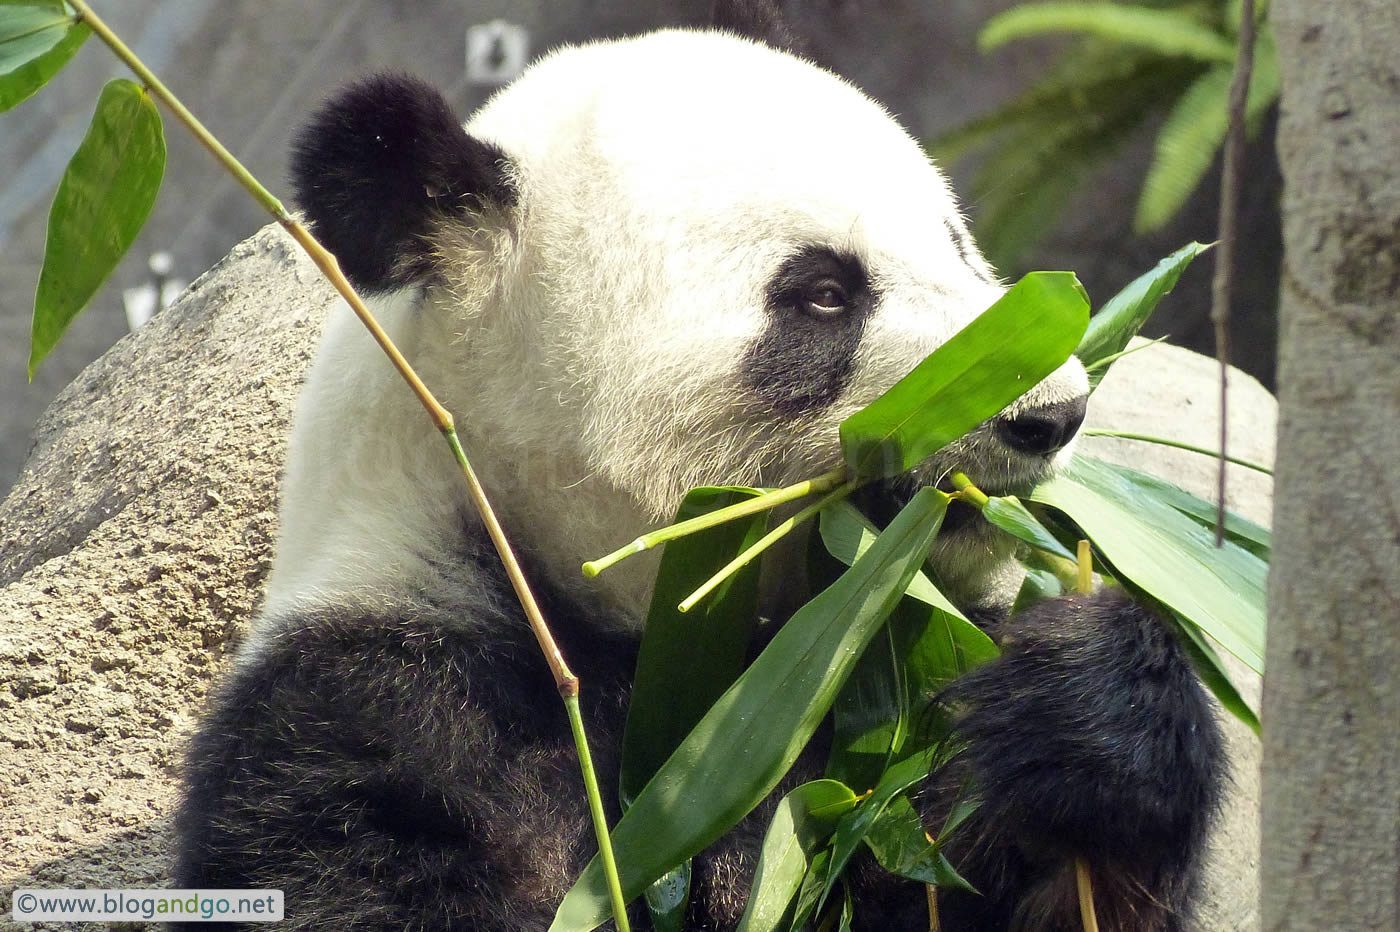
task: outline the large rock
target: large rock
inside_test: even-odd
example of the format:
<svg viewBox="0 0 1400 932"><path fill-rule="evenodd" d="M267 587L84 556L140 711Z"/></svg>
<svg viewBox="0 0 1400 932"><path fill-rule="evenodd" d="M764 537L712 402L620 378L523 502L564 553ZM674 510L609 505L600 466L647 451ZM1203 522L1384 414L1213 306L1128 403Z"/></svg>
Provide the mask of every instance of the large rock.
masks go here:
<svg viewBox="0 0 1400 932"><path fill-rule="evenodd" d="M140 331L124 338L61 393L38 424L29 461L0 511L0 886L0 926L10 917L9 893L15 886L72 887L166 886L168 832L183 744L238 632L255 609L275 532L275 494L289 414L333 294L313 266L279 229L269 226L191 286L181 301Z"/></svg>
<svg viewBox="0 0 1400 932"><path fill-rule="evenodd" d="M333 293L280 230L269 226L196 282L177 305L94 363L56 399L39 424L28 464L0 513L0 913L6 926L14 887L134 887L166 885L169 826L181 753L206 694L257 603L276 528L276 484L291 407ZM1159 345L1116 367L1096 397L1092 424L1144 431L1213 446L1215 373L1208 361L1185 351ZM1230 734L1237 772L1212 878L1208 929L1257 928L1257 741L1238 726ZM1167 476L1206 496L1213 486L1212 461L1192 454L1128 441L1091 440L1095 452ZM1271 462L1275 411L1272 398L1247 376L1234 375L1232 424L1240 456ZM1270 482L1255 474L1233 473L1232 505L1258 522L1268 521ZM1243 672L1236 679L1257 704L1257 678Z"/></svg>

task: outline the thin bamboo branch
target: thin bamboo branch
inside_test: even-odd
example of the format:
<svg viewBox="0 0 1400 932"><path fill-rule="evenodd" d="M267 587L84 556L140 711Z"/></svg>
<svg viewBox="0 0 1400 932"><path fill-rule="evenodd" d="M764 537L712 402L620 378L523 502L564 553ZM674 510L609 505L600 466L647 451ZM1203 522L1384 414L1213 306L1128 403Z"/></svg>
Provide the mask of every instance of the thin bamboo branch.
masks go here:
<svg viewBox="0 0 1400 932"><path fill-rule="evenodd" d="M772 490L745 500L681 522L654 530L637 538L628 544L596 560L585 562L582 566L583 575L591 578L628 557L648 550L668 541L689 535L743 517L770 510L780 505L815 493L829 491L847 479L847 467L841 466L819 476L779 489Z"/></svg>
<svg viewBox="0 0 1400 932"><path fill-rule="evenodd" d="M1214 325L1217 352L1220 368L1220 458L1217 498L1216 546L1223 547L1225 538L1227 443L1227 393L1229 357L1229 321L1239 196L1239 181L1243 165L1245 142L1244 120L1252 68L1255 39L1254 0L1243 0L1235 68L1229 93L1229 121L1223 156L1218 231L1218 248L1212 290L1211 319Z"/></svg>
<svg viewBox="0 0 1400 932"><path fill-rule="evenodd" d="M1153 443L1217 458L1221 458L1221 451L1201 447L1184 442L1141 433L1093 428L1084 428L1079 433L1084 436L1099 436ZM1229 462L1261 473L1272 475L1273 471L1268 467L1235 456L1227 455L1223 458Z"/></svg>
<svg viewBox="0 0 1400 932"><path fill-rule="evenodd" d="M294 238L351 308L419 400L447 442L462 471L471 498L486 527L552 673L569 714L613 904L616 923L620 932L630 932L600 795L578 703L579 682L566 663L534 597L520 565L457 436L452 414L438 402L345 278L337 261L183 104L83 0L68 0L77 16L140 78L149 94L163 104L266 211Z"/></svg>
<svg viewBox="0 0 1400 932"><path fill-rule="evenodd" d="M744 567L797 526L816 515L821 509L834 502L849 496L856 486L848 481L778 524L766 534L739 554L700 586L678 605L678 610L684 614L732 575Z"/></svg>
<svg viewBox="0 0 1400 932"><path fill-rule="evenodd" d="M1082 922L1084 932L1099 932L1099 928L1093 898L1091 875L1086 861L1082 858L1077 858L1075 863L1077 888Z"/></svg>

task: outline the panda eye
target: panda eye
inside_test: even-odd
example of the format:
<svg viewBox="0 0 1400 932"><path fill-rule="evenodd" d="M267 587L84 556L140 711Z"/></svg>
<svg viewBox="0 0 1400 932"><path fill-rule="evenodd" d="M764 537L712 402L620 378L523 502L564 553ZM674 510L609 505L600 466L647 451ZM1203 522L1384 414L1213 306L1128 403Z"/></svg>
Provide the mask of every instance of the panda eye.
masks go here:
<svg viewBox="0 0 1400 932"><path fill-rule="evenodd" d="M818 319L839 316L847 310L848 297L844 289L834 281L824 281L808 293L805 299L804 308L808 314Z"/></svg>

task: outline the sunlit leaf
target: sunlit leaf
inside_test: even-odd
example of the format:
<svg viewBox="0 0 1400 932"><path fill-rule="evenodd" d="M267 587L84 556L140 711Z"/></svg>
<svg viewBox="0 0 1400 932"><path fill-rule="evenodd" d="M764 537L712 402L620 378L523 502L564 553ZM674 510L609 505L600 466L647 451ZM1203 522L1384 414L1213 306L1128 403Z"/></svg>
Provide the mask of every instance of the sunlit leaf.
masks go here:
<svg viewBox="0 0 1400 932"><path fill-rule="evenodd" d="M1063 32L1081 33L1120 43L1135 45L1165 56L1181 56L1210 61L1231 62L1234 57L1234 43L1179 10L1158 9L1108 2L1038 2L1014 6L989 20L979 34L979 45L985 52L1017 39Z"/></svg>
<svg viewBox="0 0 1400 932"><path fill-rule="evenodd" d="M620 795L625 809L715 701L742 672L756 619L759 563L752 564L730 577L712 596L684 615L676 609L678 602L761 535L768 515L761 513L668 542L663 550L640 648L622 749ZM677 512L677 523L757 495L755 489L707 487L691 490Z"/></svg>
<svg viewBox="0 0 1400 932"><path fill-rule="evenodd" d="M1099 461L1080 455L1059 475L1037 487L1030 498L1066 513L1108 559L1115 571L1201 629L1257 672L1262 672L1265 623L1265 578L1268 566L1251 552L1229 543L1217 550L1212 535L1196 521L1150 494Z"/></svg>
<svg viewBox="0 0 1400 932"><path fill-rule="evenodd" d="M1170 483L1128 467L1101 461L1101 465L1124 480L1137 486L1146 494L1153 496L1185 514L1213 532L1218 512L1216 504L1196 496ZM1228 539L1267 562L1271 555L1271 531L1230 511L1225 512L1225 531Z"/></svg>
<svg viewBox="0 0 1400 932"><path fill-rule="evenodd" d="M983 516L987 521L1025 543L1066 559L1074 559L1073 555L1059 541L1055 539L1015 496L990 496L982 512Z"/></svg>
<svg viewBox="0 0 1400 932"><path fill-rule="evenodd" d="M798 892L818 846L825 842L837 820L857 806L857 798L849 788L835 780L824 779L803 784L788 794L778 806L764 838L749 900L736 932L771 932L779 928L791 902Z"/></svg>
<svg viewBox="0 0 1400 932"><path fill-rule="evenodd" d="M1132 281L1102 306L1091 319L1075 355L1088 367L1095 366L1088 372L1092 391L1111 367L1094 365L1122 351L1165 296L1171 292L1182 274L1194 259L1209 249L1211 245L1192 242L1178 249L1157 263L1155 267Z"/></svg>
<svg viewBox="0 0 1400 932"><path fill-rule="evenodd" d="M818 906L829 893L840 873L886 807L899 794L925 779L943 749L932 745L889 767L870 795L837 823L832 845L831 869Z"/></svg>
<svg viewBox="0 0 1400 932"><path fill-rule="evenodd" d="M31 0L27 2L0 5L0 112L10 109L32 95L51 79L72 57L90 33L88 25L77 21L66 12L61 2L39 2Z"/></svg>
<svg viewBox="0 0 1400 932"><path fill-rule="evenodd" d="M939 348L872 404L843 421L839 428L843 453L850 470L862 477L890 476L905 471L993 416L1060 366L1078 344L1088 320L1088 307L1083 288L1071 272L1035 272L1024 277L1000 299Z"/></svg>
<svg viewBox="0 0 1400 932"><path fill-rule="evenodd" d="M624 895L630 902L655 879L722 836L772 790L814 732L863 649L897 603L932 544L946 508L947 497L933 488L921 490L859 561L838 580L793 615L744 674L716 702L636 798L611 833ZM601 863L595 856L561 904L550 929L560 932L591 930L611 916L611 907Z"/></svg>
<svg viewBox="0 0 1400 932"><path fill-rule="evenodd" d="M655 772L714 702L742 671L757 614L758 561L730 577L712 596L686 615L679 612L676 603L762 534L767 514L761 513L668 542L664 547L639 653L623 743L619 785L620 799L625 810ZM689 896L690 866L688 861L658 879L646 889L646 901L655 932L678 932L683 926ZM704 487L692 490L677 511L677 523L759 494L757 489Z"/></svg>
<svg viewBox="0 0 1400 932"><path fill-rule="evenodd" d="M154 203L163 174L166 154L160 118L152 101L136 83L121 79L109 82L101 94L91 126L64 173L49 216L45 256L36 293L28 370L31 381L40 362L54 348L64 331L109 276L142 227Z"/></svg>
<svg viewBox="0 0 1400 932"><path fill-rule="evenodd" d="M919 570L912 578L906 590L907 595L931 607L935 612L926 630L922 632L915 643L905 648L906 664L917 671L928 671L928 675L943 682L943 671L952 670L954 677L998 655L998 650L990 638L963 615L923 572ZM878 531L852 504L842 501L823 511L819 527L823 543L830 554L849 566L862 556L877 539ZM910 684L911 697L919 692L919 684Z"/></svg>

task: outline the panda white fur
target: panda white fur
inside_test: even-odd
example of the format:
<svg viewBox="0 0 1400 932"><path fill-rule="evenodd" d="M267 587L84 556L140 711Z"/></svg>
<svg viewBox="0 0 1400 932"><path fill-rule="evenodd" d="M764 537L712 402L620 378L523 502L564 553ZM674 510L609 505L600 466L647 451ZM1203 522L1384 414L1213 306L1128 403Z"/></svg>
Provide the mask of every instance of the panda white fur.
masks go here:
<svg viewBox="0 0 1400 932"><path fill-rule="evenodd" d="M971 241L944 178L883 108L837 77L763 42L710 31L670 31L556 51L460 126L436 91L405 76L379 75L342 91L304 129L293 170L307 217L395 340L457 418L459 432L531 574L565 654L584 684L584 708L604 787L616 785L617 750L651 569L642 559L585 583L578 566L671 515L687 488L701 484L781 485L838 463L837 427L992 302L1002 289ZM346 308L330 322L298 408L283 489L281 539L260 618L193 745L179 824L178 886L283 888L289 928L540 930L594 848L568 727L551 681L452 463L426 416ZM971 777L984 801L952 855L981 895L943 894L943 929L1079 929L1072 863L1081 856L1093 865L1101 920L1112 929L1184 929L1223 769L1219 737L1204 694L1167 629L1121 598L1065 599L1003 622L1011 554L980 522L950 520L932 556L941 578L1003 645L1004 657L961 682L950 696L969 748L921 801L934 821L938 789ZM1021 489L1061 461L1085 409L1086 376L1072 360L1004 413L906 479L865 497L875 507L956 464L993 491ZM688 929L731 929L742 911L768 806L696 859ZM870 868L857 875L858 928L927 929L924 890ZM799 759L793 781L820 774L819 747ZM762 7L737 5L733 18L772 27Z"/></svg>

